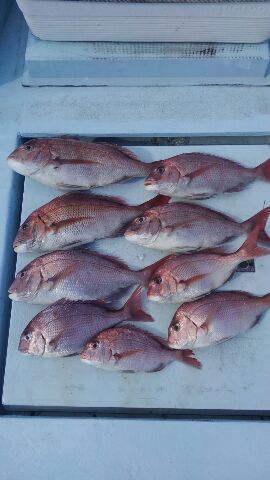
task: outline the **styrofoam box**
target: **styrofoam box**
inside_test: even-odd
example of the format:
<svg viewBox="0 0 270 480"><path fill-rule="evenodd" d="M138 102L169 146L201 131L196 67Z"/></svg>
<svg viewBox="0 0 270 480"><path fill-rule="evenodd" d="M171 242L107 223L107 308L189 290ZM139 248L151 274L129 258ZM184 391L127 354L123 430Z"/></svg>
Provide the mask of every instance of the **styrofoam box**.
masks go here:
<svg viewBox="0 0 270 480"><path fill-rule="evenodd" d="M188 42L261 42L267 40L270 36L270 1L258 0L249 2L238 0L209 1L205 0L193 1L178 0L165 2L161 0L153 2L148 0L131 1L121 0L94 1L90 0L16 0L19 5L32 32L41 39L49 40L82 41L119 41Z"/></svg>
<svg viewBox="0 0 270 480"><path fill-rule="evenodd" d="M225 343L209 348L197 349L196 354L204 366L201 371L176 362L157 373L140 373L134 374L101 370L81 362L77 356L66 358L46 358L25 356L18 352L18 344L21 333L30 320L41 310L42 306L13 301L11 316L4 384L3 403L8 408L69 408L75 410L81 408L96 410L101 409L161 409L166 411L171 409L206 410L263 411L270 409L270 388L269 375L270 353L270 310L254 328ZM168 146L140 146L130 148L143 160L149 162L184 152L203 151L234 159L247 166L256 166L270 156L269 146L217 146L180 147ZM245 220L270 203L269 183L257 181L242 192L220 196L201 202L205 204L240 219ZM130 243L123 238L99 240L94 247L102 253L119 256L135 269L140 269L159 259L164 253ZM261 296L270 291L269 280L270 256L255 259L255 272L238 273L222 289L245 290ZM22 210L22 221L33 211L60 193L28 178L25 182ZM151 324L143 323L139 326L166 337L168 326L178 305L157 303L145 300L145 309L153 315L155 322ZM138 204L150 198L153 192L147 192L143 186L143 179L131 182L118 184L98 189L100 194L119 195L131 204ZM19 254L17 261L17 270L22 269L36 254ZM239 238L232 248L239 246L244 238Z"/></svg>

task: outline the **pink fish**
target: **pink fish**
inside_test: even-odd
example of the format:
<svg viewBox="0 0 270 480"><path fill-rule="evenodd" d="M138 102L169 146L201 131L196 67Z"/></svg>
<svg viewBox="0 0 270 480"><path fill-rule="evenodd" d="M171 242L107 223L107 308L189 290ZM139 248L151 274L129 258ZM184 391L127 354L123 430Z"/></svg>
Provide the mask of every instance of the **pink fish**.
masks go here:
<svg viewBox="0 0 270 480"><path fill-rule="evenodd" d="M15 252L47 251L78 246L103 238L114 237L122 234L124 228L135 216L143 214L145 210L154 206L164 204L168 202L170 198L163 196L158 196L140 205L132 206L127 205L124 201L118 198L102 196L95 196L85 193L69 193L57 198L42 206L29 215L18 231L13 245Z"/></svg>
<svg viewBox="0 0 270 480"><path fill-rule="evenodd" d="M9 289L9 296L12 300L38 304L51 304L60 299L75 300L103 300L107 302L126 292L126 290L136 285L147 285L152 271L160 263L158 262L139 271L131 270L125 263L114 257L102 255L86 250L60 250L45 254L35 259L18 272L14 281Z"/></svg>
<svg viewBox="0 0 270 480"><path fill-rule="evenodd" d="M198 205L179 202L175 202L167 205L157 206L148 210L142 215L133 220L125 232L125 238L130 241L146 247L164 250L179 251L184 252L200 250L217 246L233 238L243 235L247 235L256 225L260 225L259 240L270 244L270 239L264 230L266 222L270 213L270 207L266 208L247 220L241 223L226 215L202 206Z"/></svg>
<svg viewBox="0 0 270 480"><path fill-rule="evenodd" d="M270 306L270 294L260 297L251 294L246 292L236 291L228 291L224 292L215 292L203 298L181 305L176 312L170 325L168 331L168 343L173 348L195 348L204 347L223 342L237 335L246 331L255 325L262 315Z"/></svg>
<svg viewBox="0 0 270 480"><path fill-rule="evenodd" d="M164 340L132 325L125 325L106 330L90 340L85 346L80 356L81 360L94 366L104 369L132 372L156 372L161 370L174 361L178 361L197 368L201 368L200 362L194 358L192 350L174 350L170 349Z"/></svg>
<svg viewBox="0 0 270 480"><path fill-rule="evenodd" d="M141 308L141 287L139 287L120 310L115 310L90 302L76 302L61 300L46 308L36 315L27 326L24 330L20 338L19 351L25 354L32 355L50 357L59 357L76 354L80 353L86 341L105 329L116 325L123 321L131 320L134 321L153 321L152 317L144 312Z"/></svg>
<svg viewBox="0 0 270 480"><path fill-rule="evenodd" d="M94 143L71 138L39 138L28 141L19 147L8 156L8 165L15 171L23 175L29 176L34 179L44 184L57 188L67 190L80 190L112 184L131 178L145 177L151 170L152 166L146 163L140 162L134 153L125 148L112 144Z"/></svg>
<svg viewBox="0 0 270 480"><path fill-rule="evenodd" d="M226 282L232 275L240 263L253 258L270 254L270 249L255 246L260 228L256 227L250 234L240 249L233 253L218 253L206 252L180 255L174 254L164 258L159 264L155 270L153 269L147 292L149 299L160 302L170 303L174 303L190 301L200 297L218 288Z"/></svg>
<svg viewBox="0 0 270 480"><path fill-rule="evenodd" d="M193 152L181 154L164 160L153 166L151 171L145 181L145 185L146 189L158 192L167 195L182 198L207 198L217 194L241 191L256 179L270 182L270 158L256 168L247 168L231 160L214 155Z"/></svg>

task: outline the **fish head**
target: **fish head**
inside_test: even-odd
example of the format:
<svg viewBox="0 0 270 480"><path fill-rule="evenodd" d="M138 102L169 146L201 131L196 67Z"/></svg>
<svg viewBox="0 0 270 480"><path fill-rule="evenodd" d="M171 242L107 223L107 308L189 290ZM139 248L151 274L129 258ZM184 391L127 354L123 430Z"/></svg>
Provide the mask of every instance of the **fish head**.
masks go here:
<svg viewBox="0 0 270 480"><path fill-rule="evenodd" d="M170 325L168 329L168 343L170 347L179 349L186 348L193 348L197 338L197 327L192 321L188 312L181 306L175 314Z"/></svg>
<svg viewBox="0 0 270 480"><path fill-rule="evenodd" d="M180 177L180 174L176 166L173 162L167 161L160 161L157 166L153 168L153 169L145 180L144 185L147 190L156 191L169 195L174 193L175 190Z"/></svg>
<svg viewBox="0 0 270 480"><path fill-rule="evenodd" d="M40 330L30 323L25 329L21 335L19 343L18 349L21 353L29 355L42 356L45 350L46 341L43 335Z"/></svg>
<svg viewBox="0 0 270 480"><path fill-rule="evenodd" d="M124 234L126 239L132 242L143 245L152 243L157 237L161 228L161 223L158 217L158 213L153 210L149 210L148 212L134 219L127 229Z"/></svg>
<svg viewBox="0 0 270 480"><path fill-rule="evenodd" d="M9 298L13 300L20 301L27 301L33 299L42 283L42 276L41 271L39 267L35 261L27 265L24 269L17 273L15 279L9 289Z"/></svg>
<svg viewBox="0 0 270 480"><path fill-rule="evenodd" d="M41 216L37 212L33 212L25 221L20 227L18 231L15 239L13 243L13 247L16 253L23 253L31 251L39 250L42 244L44 237L46 228Z"/></svg>
<svg viewBox="0 0 270 480"><path fill-rule="evenodd" d="M21 145L10 154L7 159L9 166L16 172L21 174L30 176L36 173L44 163L44 160L49 158L50 153L46 144L41 141L37 139L33 139Z"/></svg>
<svg viewBox="0 0 270 480"><path fill-rule="evenodd" d="M162 302L167 302L173 296L177 293L177 281L172 271L164 266L162 266L156 270L152 276L149 283L147 291L147 295L150 300Z"/></svg>
<svg viewBox="0 0 270 480"><path fill-rule="evenodd" d="M91 341L87 342L83 350L80 355L80 358L83 362L91 364L95 366L102 366L106 363L109 363L111 358L111 353L108 347L107 342L102 341L101 337L99 336L91 338Z"/></svg>

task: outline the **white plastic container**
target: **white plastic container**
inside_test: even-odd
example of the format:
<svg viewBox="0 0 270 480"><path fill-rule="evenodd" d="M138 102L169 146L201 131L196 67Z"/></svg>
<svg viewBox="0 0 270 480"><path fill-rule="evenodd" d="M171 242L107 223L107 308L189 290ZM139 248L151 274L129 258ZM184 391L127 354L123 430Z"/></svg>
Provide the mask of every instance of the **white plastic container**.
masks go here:
<svg viewBox="0 0 270 480"><path fill-rule="evenodd" d="M33 34L44 40L65 41L95 41L152 42L210 42L255 43L267 40L270 36L270 2L263 0L247 2L243 0L196 0L161 1L141 0L137 1L117 0L98 1L84 0L16 0Z"/></svg>

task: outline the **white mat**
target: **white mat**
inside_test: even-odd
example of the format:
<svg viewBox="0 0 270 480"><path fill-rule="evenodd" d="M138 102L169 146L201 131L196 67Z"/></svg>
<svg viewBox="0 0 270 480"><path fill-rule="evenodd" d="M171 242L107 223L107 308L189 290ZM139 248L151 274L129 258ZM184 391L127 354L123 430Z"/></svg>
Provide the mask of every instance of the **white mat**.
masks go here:
<svg viewBox="0 0 270 480"><path fill-rule="evenodd" d="M98 370L83 363L76 357L61 359L50 359L24 356L17 351L20 334L26 325L40 309L39 307L13 302L4 387L3 403L7 406L44 407L70 407L74 409L81 407L96 408L104 407L108 408L219 409L246 410L269 410L270 385L269 380L270 346L270 310L259 324L247 333L216 347L198 350L197 355L203 364L203 371L198 371L175 362L161 372L153 374L131 374ZM255 166L270 156L269 146L200 146L194 147L137 147L132 148L143 160L150 161L170 156L185 151L202 151L216 153L236 159L246 165ZM269 184L257 181L245 191L238 194L227 195L206 201L204 203L244 220L258 211L270 202ZM102 252L119 255L133 267L141 268L160 258L159 252L130 244L124 239L107 240L99 241L99 247ZM261 295L270 291L269 282L270 256L255 260L256 273L242 273L226 285L225 289L242 289ZM22 214L23 219L34 209L53 198L58 193L31 180L26 180ZM148 309L155 318L155 323L143 327L166 335L168 325L177 306L148 302ZM108 194L117 194L135 204L150 198L143 189L143 181L117 185L98 190ZM18 270L33 258L31 254L18 255Z"/></svg>

